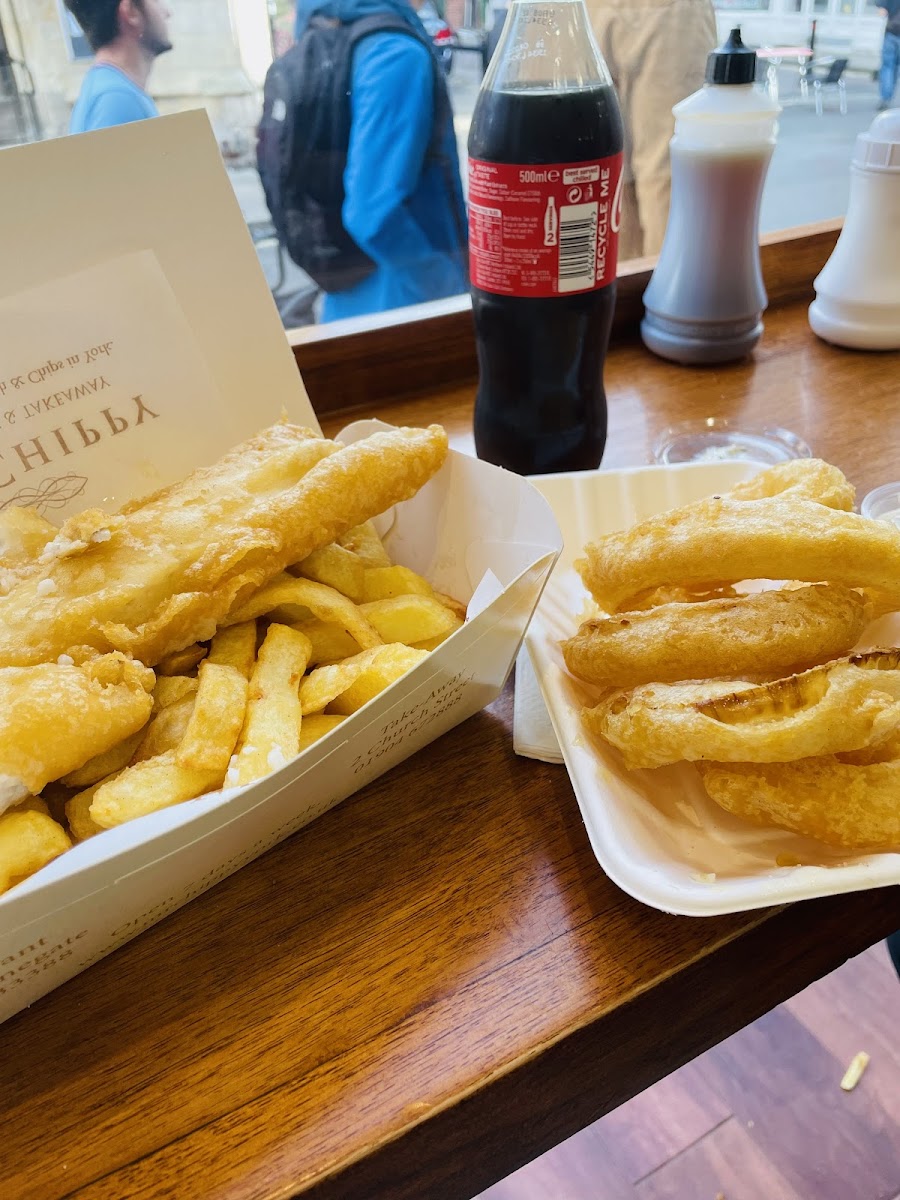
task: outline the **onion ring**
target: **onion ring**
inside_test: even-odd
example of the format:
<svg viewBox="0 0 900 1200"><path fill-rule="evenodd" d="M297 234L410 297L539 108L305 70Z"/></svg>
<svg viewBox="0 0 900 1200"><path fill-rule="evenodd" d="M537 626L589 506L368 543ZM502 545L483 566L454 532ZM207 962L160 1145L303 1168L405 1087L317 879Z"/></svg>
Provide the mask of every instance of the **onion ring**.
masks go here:
<svg viewBox="0 0 900 1200"><path fill-rule="evenodd" d="M779 764L697 764L707 792L714 801L730 813L763 825L774 825L844 849L861 850L900 847L900 759L863 765L844 763L832 755Z"/></svg>
<svg viewBox="0 0 900 1200"><path fill-rule="evenodd" d="M611 614L625 607L632 596L663 584L713 587L749 579L796 580L875 588L894 597L900 607L900 529L849 512L839 511L810 500L779 497L750 500L714 497L651 517L628 530L608 535L585 547L586 558L576 563L586 586L600 607Z"/></svg>
<svg viewBox="0 0 900 1200"><path fill-rule="evenodd" d="M840 585L821 584L792 589L770 590L750 595L693 602L664 603L654 608L585 621L575 636L562 644L567 668L578 677L599 686L625 688L651 682L662 683L713 677L752 675L774 677L797 672L847 653L857 642L868 619L868 603L861 593Z"/></svg>
<svg viewBox="0 0 900 1200"><path fill-rule="evenodd" d="M775 465L732 487L729 493L735 499L749 500L779 496L786 498L805 499L814 501L836 510L852 511L855 498L855 489L839 469L821 459L797 459Z"/></svg>
<svg viewBox="0 0 900 1200"><path fill-rule="evenodd" d="M780 762L862 749L889 736L900 722L900 649L854 655L767 684L711 682L642 685L632 691L616 691L582 713L586 727L619 748L629 768L655 767L680 761L753 762Z"/></svg>

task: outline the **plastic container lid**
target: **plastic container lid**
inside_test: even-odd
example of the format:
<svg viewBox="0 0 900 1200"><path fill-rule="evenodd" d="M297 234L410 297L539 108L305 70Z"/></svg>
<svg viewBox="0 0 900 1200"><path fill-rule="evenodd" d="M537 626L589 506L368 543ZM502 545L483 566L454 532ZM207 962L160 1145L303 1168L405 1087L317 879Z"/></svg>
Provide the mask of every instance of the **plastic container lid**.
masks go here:
<svg viewBox="0 0 900 1200"><path fill-rule="evenodd" d="M860 512L862 516L869 518L888 522L900 527L900 481L883 485L874 489L865 496L860 505Z"/></svg>
<svg viewBox="0 0 900 1200"><path fill-rule="evenodd" d="M878 115L873 121L869 129L858 136L852 161L853 165L861 169L883 172L900 172L900 109L892 109Z"/></svg>
<svg viewBox="0 0 900 1200"><path fill-rule="evenodd" d="M700 421L688 421L677 424L665 430L654 443L651 453L654 462L666 465L689 462L708 462L738 460L747 460L770 465L798 458L812 458L812 450L798 435L779 427L759 427L735 424L726 418L710 417Z"/></svg>
<svg viewBox="0 0 900 1200"><path fill-rule="evenodd" d="M739 27L734 27L725 43L710 53L707 59L705 81L709 84L732 85L746 85L754 83L757 69L757 53L743 44Z"/></svg>

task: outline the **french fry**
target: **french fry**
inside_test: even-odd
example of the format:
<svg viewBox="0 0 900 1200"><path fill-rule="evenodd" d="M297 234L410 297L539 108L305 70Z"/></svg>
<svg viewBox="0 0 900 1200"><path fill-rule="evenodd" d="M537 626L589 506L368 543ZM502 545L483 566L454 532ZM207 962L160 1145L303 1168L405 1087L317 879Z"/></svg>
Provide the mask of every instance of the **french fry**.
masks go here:
<svg viewBox="0 0 900 1200"><path fill-rule="evenodd" d="M127 766L147 736L148 729L146 725L134 734L106 752L98 755L91 759L81 767L64 776L61 781L65 786L80 789L88 787Z"/></svg>
<svg viewBox="0 0 900 1200"><path fill-rule="evenodd" d="M153 714L157 713L162 709L168 707L189 696L193 696L197 692L198 682L197 677L177 676L164 676L157 678L153 693Z"/></svg>
<svg viewBox="0 0 900 1200"><path fill-rule="evenodd" d="M182 740L176 750L176 760L180 766L197 770L216 772L224 776L245 720L249 686L248 681L236 667L205 661L199 667L199 686Z"/></svg>
<svg viewBox="0 0 900 1200"><path fill-rule="evenodd" d="M314 552L296 566L295 570L302 576L333 588L357 604L364 599L363 586L366 568L362 560L353 552L337 544L333 543Z"/></svg>
<svg viewBox="0 0 900 1200"><path fill-rule="evenodd" d="M226 786L241 786L251 783L277 769L298 754L301 714L299 687L311 653L310 640L294 629L280 624L271 624L259 652L258 661L250 681L247 711L236 760L228 770Z"/></svg>
<svg viewBox="0 0 900 1200"><path fill-rule="evenodd" d="M869 1053L860 1050L852 1059L840 1083L841 1089L848 1092L853 1090L858 1084L870 1061Z"/></svg>
<svg viewBox="0 0 900 1200"><path fill-rule="evenodd" d="M445 641L456 629L452 629L439 636L433 638L411 643L412 648L430 652L434 650Z"/></svg>
<svg viewBox="0 0 900 1200"><path fill-rule="evenodd" d="M26 810L11 810L0 816L0 893L7 891L10 887L43 867L71 847L72 843L64 829L43 812Z"/></svg>
<svg viewBox="0 0 900 1200"><path fill-rule="evenodd" d="M188 695L181 700L161 710L145 728L144 736L129 763L133 765L148 760L178 747L188 727L195 700L194 696Z"/></svg>
<svg viewBox="0 0 900 1200"><path fill-rule="evenodd" d="M407 567L392 565L388 566L371 567L364 572L362 602L369 602L401 596L416 594L432 597L434 592L430 584L421 576Z"/></svg>
<svg viewBox="0 0 900 1200"><path fill-rule="evenodd" d="M184 675L195 668L207 653L207 648L199 644L195 644L166 656L157 663L154 669L159 676L177 676Z"/></svg>
<svg viewBox="0 0 900 1200"><path fill-rule="evenodd" d="M65 814L71 835L79 842L86 840L104 830L97 824L90 815L90 809L94 796L101 785L116 776L109 776L108 779L101 780L69 799L65 806Z"/></svg>
<svg viewBox="0 0 900 1200"><path fill-rule="evenodd" d="M255 663L257 642L257 628L254 619L218 630L212 639L207 662L235 668L249 681Z"/></svg>
<svg viewBox="0 0 900 1200"><path fill-rule="evenodd" d="M383 647L368 667L361 672L350 686L330 703L330 713L352 714L428 656L428 652L397 644Z"/></svg>
<svg viewBox="0 0 900 1200"><path fill-rule="evenodd" d="M466 618L467 612L466 606L454 598L446 594L434 590L434 596L441 604L447 608L459 618L460 622L464 622Z"/></svg>
<svg viewBox="0 0 900 1200"><path fill-rule="evenodd" d="M344 691L372 664L383 647L378 647L362 652L338 662L316 668L301 682L300 695L301 708L304 719L311 714L321 713L330 702L335 699Z"/></svg>
<svg viewBox="0 0 900 1200"><path fill-rule="evenodd" d="M356 655L359 651L358 644L343 627L335 623L322 621L318 618L311 618L292 627L309 638L311 645L310 663L316 665L325 662L332 662Z"/></svg>
<svg viewBox="0 0 900 1200"><path fill-rule="evenodd" d="M340 624L353 638L362 650L383 644L382 640L353 602L332 588L308 579L293 577L283 572L227 617L230 624L262 616L285 604L303 605L322 621Z"/></svg>
<svg viewBox="0 0 900 1200"><path fill-rule="evenodd" d="M174 749L142 761L125 769L113 778L98 785L89 808L89 816L97 826L105 829L114 827L147 814L197 797L208 791L221 786L223 777L221 772L199 771L178 765Z"/></svg>
<svg viewBox="0 0 900 1200"><path fill-rule="evenodd" d="M403 643L407 645L447 635L462 625L459 618L435 599L422 595L402 595L391 598L375 601L361 605L359 609L386 643Z"/></svg>
<svg viewBox="0 0 900 1200"><path fill-rule="evenodd" d="M311 715L303 718L300 725L299 752L303 751L330 732L348 718L344 715L336 714L325 714L321 713Z"/></svg>
<svg viewBox="0 0 900 1200"><path fill-rule="evenodd" d="M353 527L337 540L340 545L356 554L367 567L391 566L391 561L373 524L369 521L359 526Z"/></svg>
<svg viewBox="0 0 900 1200"><path fill-rule="evenodd" d="M412 666L427 656L427 652L416 650L398 644L379 647L364 651L344 661L320 667L311 672L303 682L300 689L301 708L304 716L321 712L330 704L332 713L350 713L367 701L355 702L364 693L368 699L382 690ZM351 694L351 707L338 707L338 699L347 693Z"/></svg>
<svg viewBox="0 0 900 1200"><path fill-rule="evenodd" d="M46 801L40 796L28 796L13 807L12 811L21 812L39 812L51 816L49 807Z"/></svg>

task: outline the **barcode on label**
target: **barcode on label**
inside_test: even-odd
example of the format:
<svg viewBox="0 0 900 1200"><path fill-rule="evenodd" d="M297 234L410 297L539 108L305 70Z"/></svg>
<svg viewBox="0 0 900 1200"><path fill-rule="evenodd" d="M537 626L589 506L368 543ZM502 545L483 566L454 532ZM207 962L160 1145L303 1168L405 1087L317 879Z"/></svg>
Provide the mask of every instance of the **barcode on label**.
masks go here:
<svg viewBox="0 0 900 1200"><path fill-rule="evenodd" d="M559 215L559 257L558 292L563 293L593 288L596 280L596 267L598 216L598 203L562 206Z"/></svg>

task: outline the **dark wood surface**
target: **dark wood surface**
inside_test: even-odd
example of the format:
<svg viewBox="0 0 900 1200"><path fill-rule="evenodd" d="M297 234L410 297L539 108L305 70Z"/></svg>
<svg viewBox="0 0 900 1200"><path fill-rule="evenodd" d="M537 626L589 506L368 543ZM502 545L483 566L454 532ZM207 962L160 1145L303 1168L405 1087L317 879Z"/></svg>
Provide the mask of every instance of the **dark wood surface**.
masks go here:
<svg viewBox="0 0 900 1200"><path fill-rule="evenodd" d="M353 319L289 331L289 337L298 364L320 415L335 413L357 405L381 407L413 395L427 395L473 382L477 372L470 301L466 295L370 317ZM761 243L761 264L771 307L813 297L812 282L832 252L841 228L841 221L825 221L766 235ZM631 338L642 317L642 300L655 260L648 258L620 264L611 343L615 346Z"/></svg>
<svg viewBox="0 0 900 1200"><path fill-rule="evenodd" d="M713 1200L894 1200L900 1197L900 1046L895 1035L900 1008L900 983L882 944L849 961L843 967L480 1195L478 1200ZM851 1060L861 1049L870 1055L869 1065L853 1092L843 1092L839 1084Z"/></svg>
<svg viewBox="0 0 900 1200"><path fill-rule="evenodd" d="M593 858L564 769L515 758L511 748L511 689L496 704L0 1028L1 1196L6 1200L146 1200L173 1197L261 1200L298 1196L347 1200L466 1200L770 1009L900 925L900 890L893 888L802 904L785 910L703 920L669 917L632 902L606 879ZM764 341L751 363L715 370L677 369L652 359L636 344L617 347L609 362L610 432L607 467L645 462L654 437L671 421L713 414L789 426L865 489L900 475L900 356L854 354L828 348L809 334L803 304L770 312ZM472 387L379 408L379 415L400 424L444 420L458 446L469 444Z"/></svg>

